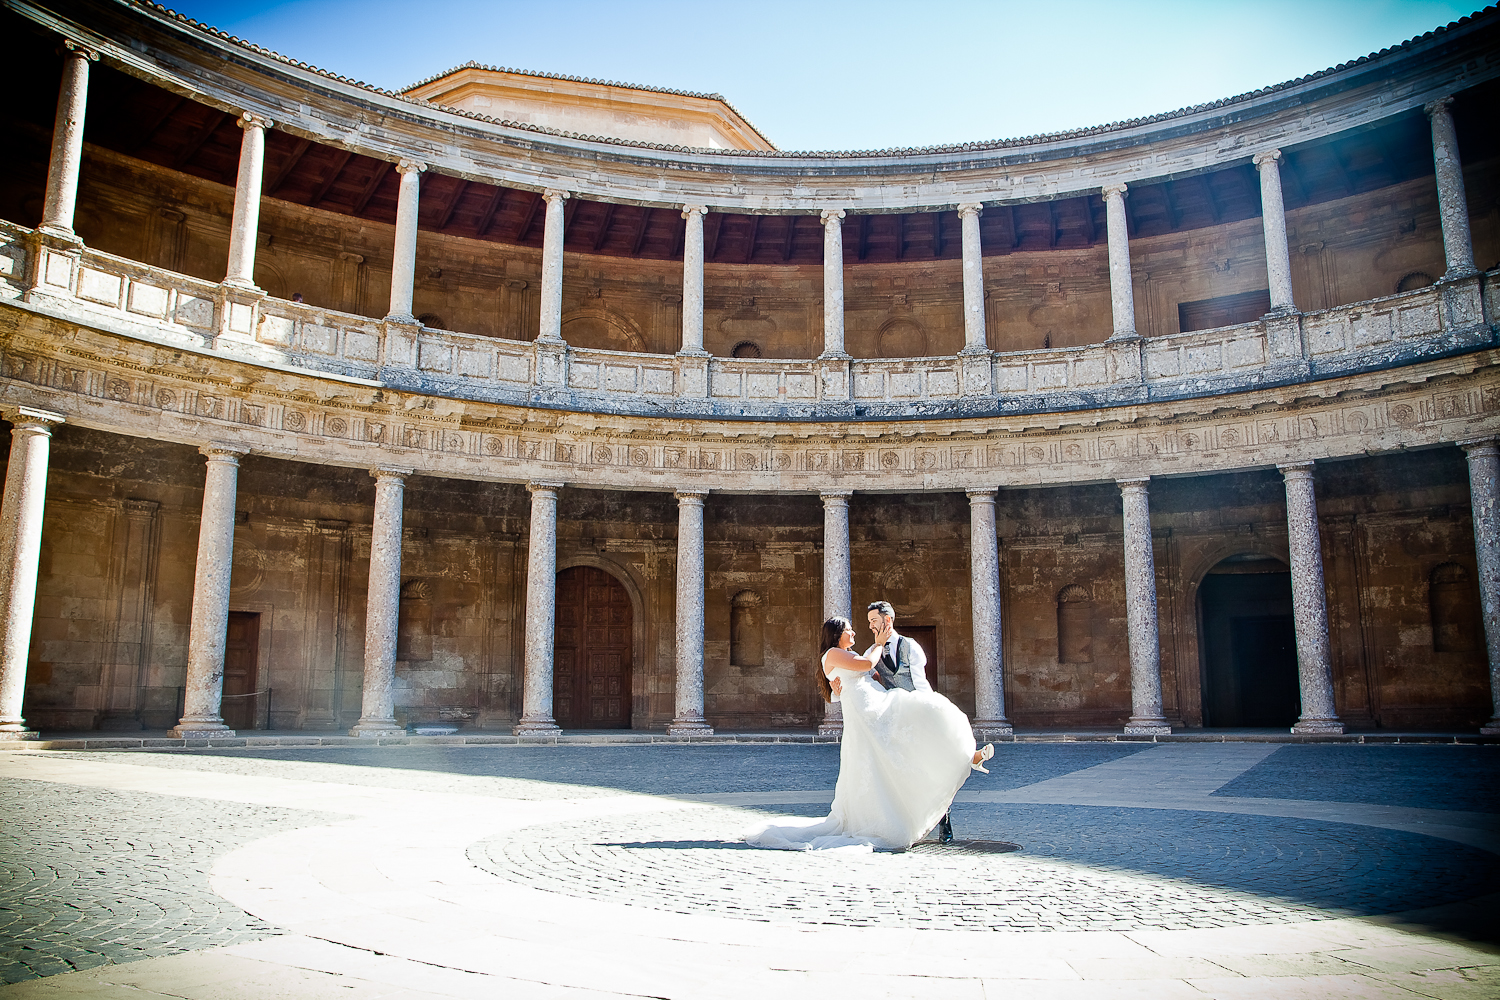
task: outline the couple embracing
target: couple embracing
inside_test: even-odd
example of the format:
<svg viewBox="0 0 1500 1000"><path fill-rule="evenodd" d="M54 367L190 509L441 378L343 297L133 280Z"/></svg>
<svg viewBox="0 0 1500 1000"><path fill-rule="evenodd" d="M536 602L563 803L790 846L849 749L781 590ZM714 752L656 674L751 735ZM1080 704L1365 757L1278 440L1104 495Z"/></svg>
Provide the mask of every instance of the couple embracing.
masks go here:
<svg viewBox="0 0 1500 1000"><path fill-rule="evenodd" d="M932 690L925 677L925 655L916 642L895 632L894 609L882 600L868 605L868 622L875 641L862 656L853 651L856 636L850 620L832 617L822 626L822 666L818 684L825 700L842 702L844 727L840 751L840 769L831 811L827 818L761 824L743 835L747 845L800 851L855 847L902 851L937 825L944 840L952 837L947 815L950 804L972 769L987 772L982 763L993 755L992 745L978 750L968 719L956 706Z"/></svg>

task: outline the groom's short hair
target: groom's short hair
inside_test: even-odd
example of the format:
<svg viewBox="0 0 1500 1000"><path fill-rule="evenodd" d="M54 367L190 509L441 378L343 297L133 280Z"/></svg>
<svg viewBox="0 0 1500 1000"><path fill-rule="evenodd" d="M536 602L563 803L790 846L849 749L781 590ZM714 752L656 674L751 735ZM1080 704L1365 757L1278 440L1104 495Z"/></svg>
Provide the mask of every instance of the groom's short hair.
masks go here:
<svg viewBox="0 0 1500 1000"><path fill-rule="evenodd" d="M878 611L880 614L891 617L893 620L895 616L895 611L892 605L887 601L874 601L867 604L867 611Z"/></svg>

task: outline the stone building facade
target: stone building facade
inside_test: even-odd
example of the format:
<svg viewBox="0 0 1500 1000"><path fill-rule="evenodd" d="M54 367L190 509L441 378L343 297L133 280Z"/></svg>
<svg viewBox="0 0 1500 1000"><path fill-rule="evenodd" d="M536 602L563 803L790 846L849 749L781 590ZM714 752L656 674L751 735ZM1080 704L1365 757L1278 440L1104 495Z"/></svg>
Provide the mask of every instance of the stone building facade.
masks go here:
<svg viewBox="0 0 1500 1000"><path fill-rule="evenodd" d="M416 724L546 733L561 728L838 728L813 683L819 622L885 597L929 653L933 681L990 736L1024 726L1115 727L1146 734L1186 727L1493 729L1500 676L1500 353L1500 148L1489 120L1500 89L1500 16L1490 11L1364 59L1263 91L1144 120L1013 142L841 155L681 147L563 132L346 81L141 3L55 0L0 10L13 76L0 195L0 407L9 426L0 531L0 735L23 739L43 729L342 730L378 735ZM666 117L700 94L658 100Z"/></svg>

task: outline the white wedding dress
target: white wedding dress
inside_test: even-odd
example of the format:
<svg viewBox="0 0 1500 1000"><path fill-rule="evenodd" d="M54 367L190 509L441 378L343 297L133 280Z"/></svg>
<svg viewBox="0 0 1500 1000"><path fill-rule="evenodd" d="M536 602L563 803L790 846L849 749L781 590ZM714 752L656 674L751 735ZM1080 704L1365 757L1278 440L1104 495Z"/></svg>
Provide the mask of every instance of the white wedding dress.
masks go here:
<svg viewBox="0 0 1500 1000"><path fill-rule="evenodd" d="M944 697L933 692L882 688L868 672L836 667L831 676L841 678L844 726L840 754L840 769L830 814L824 819L789 820L782 817L747 830L742 839L750 846L788 850L871 849L896 850L905 849L938 823L969 774L976 745L968 718Z"/></svg>

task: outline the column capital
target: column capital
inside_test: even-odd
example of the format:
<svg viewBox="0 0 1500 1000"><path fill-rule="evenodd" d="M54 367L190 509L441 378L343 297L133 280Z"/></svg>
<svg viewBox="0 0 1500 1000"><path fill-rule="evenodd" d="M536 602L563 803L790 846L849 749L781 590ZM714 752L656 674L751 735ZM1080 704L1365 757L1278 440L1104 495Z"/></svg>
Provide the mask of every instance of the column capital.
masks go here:
<svg viewBox="0 0 1500 1000"><path fill-rule="evenodd" d="M160 502L149 500L129 498L122 501L122 510L128 517L153 517L160 507Z"/></svg>
<svg viewBox="0 0 1500 1000"><path fill-rule="evenodd" d="M246 111L241 113L236 122L238 126L243 129L254 127L264 130L272 128L275 123L272 119Z"/></svg>
<svg viewBox="0 0 1500 1000"><path fill-rule="evenodd" d="M1123 181L1104 185L1101 189L1102 196L1107 199L1112 195L1117 195L1123 199L1128 192L1128 187Z"/></svg>
<svg viewBox="0 0 1500 1000"><path fill-rule="evenodd" d="M423 162L404 158L399 160L395 168L399 174L417 173L420 174L428 169L427 164Z"/></svg>
<svg viewBox="0 0 1500 1000"><path fill-rule="evenodd" d="M1280 464L1275 467L1282 473L1284 479L1301 478L1307 478L1313 475L1314 461L1306 461Z"/></svg>
<svg viewBox="0 0 1500 1000"><path fill-rule="evenodd" d="M98 49L73 39L64 38L59 49L61 54L90 61L98 61L100 54Z"/></svg>
<svg viewBox="0 0 1500 1000"><path fill-rule="evenodd" d="M200 453L207 457L210 462L222 462L237 465L240 459L250 453L250 448L238 444L222 442L211 442L200 447Z"/></svg>
<svg viewBox="0 0 1500 1000"><path fill-rule="evenodd" d="M688 219L695 214L702 216L709 212L709 208L705 205L684 205L681 211L682 218Z"/></svg>
<svg viewBox="0 0 1500 1000"><path fill-rule="evenodd" d="M847 504L848 500L853 496L854 491L850 490L826 490L820 492L820 496L825 505Z"/></svg>
<svg viewBox="0 0 1500 1000"><path fill-rule="evenodd" d="M1126 478L1116 479L1117 485L1123 490L1146 490L1150 482L1150 476L1147 477Z"/></svg>
<svg viewBox="0 0 1500 1000"><path fill-rule="evenodd" d="M982 212L984 207L982 203L976 202L961 203L957 207L957 212L961 219L972 216L977 218Z"/></svg>
<svg viewBox="0 0 1500 1000"><path fill-rule="evenodd" d="M841 222L846 216L845 210L841 209L823 209L820 214L820 219L825 227L829 226L831 222Z"/></svg>
<svg viewBox="0 0 1500 1000"><path fill-rule="evenodd" d="M1262 150L1252 156L1252 161L1258 170L1262 170L1267 163L1275 164L1282 157L1282 153L1280 149Z"/></svg>
<svg viewBox="0 0 1500 1000"><path fill-rule="evenodd" d="M47 410L24 406L7 406L0 409L0 415L16 428L27 427L50 430L53 426L67 422L65 415Z"/></svg>
<svg viewBox="0 0 1500 1000"><path fill-rule="evenodd" d="M561 490L567 484L560 482L531 481L525 484L525 488L530 492L534 494L539 493L551 493L555 495L557 491Z"/></svg>
<svg viewBox="0 0 1500 1000"><path fill-rule="evenodd" d="M570 192L564 189L556 188L547 188L542 191L542 196L544 200L550 204L555 201L566 201L570 196Z"/></svg>
<svg viewBox="0 0 1500 1000"><path fill-rule="evenodd" d="M1470 455L1496 454L1500 452L1500 441L1493 437L1483 437L1482 438L1466 439L1457 441L1454 443Z"/></svg>
<svg viewBox="0 0 1500 1000"><path fill-rule="evenodd" d="M1438 113L1451 114L1451 107L1455 98L1451 95L1446 95L1423 105L1423 110L1430 118Z"/></svg>
<svg viewBox="0 0 1500 1000"><path fill-rule="evenodd" d="M403 480L408 477L414 475L415 470L411 468L390 466L377 466L369 470L371 477L380 480L394 478Z"/></svg>
<svg viewBox="0 0 1500 1000"><path fill-rule="evenodd" d="M978 503L991 503L995 502L998 491L998 487L983 487L981 488L969 489L965 491L967 496L970 500L971 504Z"/></svg>
<svg viewBox="0 0 1500 1000"><path fill-rule="evenodd" d="M696 503L702 505L710 491L707 489L682 489L675 490L673 495L678 499L679 503Z"/></svg>

